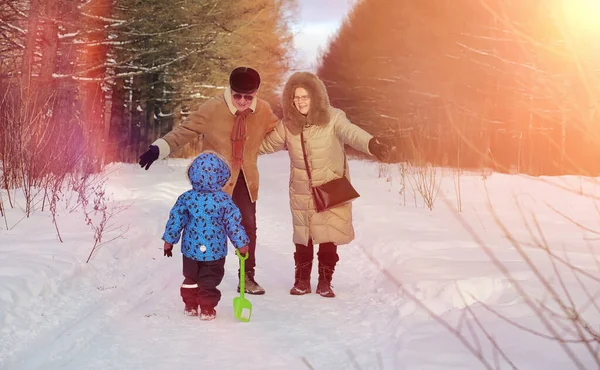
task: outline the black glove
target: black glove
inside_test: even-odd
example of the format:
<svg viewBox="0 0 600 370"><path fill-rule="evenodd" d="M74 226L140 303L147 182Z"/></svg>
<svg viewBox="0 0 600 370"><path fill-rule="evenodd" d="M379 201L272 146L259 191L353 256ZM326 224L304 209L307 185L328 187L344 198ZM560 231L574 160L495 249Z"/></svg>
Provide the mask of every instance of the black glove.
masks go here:
<svg viewBox="0 0 600 370"><path fill-rule="evenodd" d="M378 160L383 161L387 159L389 152L388 146L384 144L379 142L374 136L369 142L368 146L369 150Z"/></svg>
<svg viewBox="0 0 600 370"><path fill-rule="evenodd" d="M150 145L149 149L144 153L140 156L139 165L143 168L145 165L145 170L149 170L148 169L153 162L158 159L159 155L159 148L155 145Z"/></svg>
<svg viewBox="0 0 600 370"><path fill-rule="evenodd" d="M173 247L171 246L170 248L166 249L164 249L164 256L171 257L172 257L172 251Z"/></svg>

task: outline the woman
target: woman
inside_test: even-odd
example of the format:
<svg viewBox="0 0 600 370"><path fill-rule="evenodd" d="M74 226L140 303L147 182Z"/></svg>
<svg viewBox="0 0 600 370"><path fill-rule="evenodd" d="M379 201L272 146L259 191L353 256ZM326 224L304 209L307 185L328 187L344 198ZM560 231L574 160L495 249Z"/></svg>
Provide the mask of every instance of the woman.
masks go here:
<svg viewBox="0 0 600 370"><path fill-rule="evenodd" d="M294 254L295 266L295 283L289 294L302 295L311 292L310 277L314 252L313 245L319 244L318 259L318 271L319 275L316 293L324 297L335 297L331 285L332 276L338 261L337 246L349 243L354 239L354 231L352 223L351 203L347 203L322 212L317 212L315 207L305 161L301 137L303 137L307 163L311 174L313 186L317 186L346 175L349 179L344 144L348 144L355 149L375 156L382 161L387 155L387 147L379 142L371 135L349 121L342 110L331 107L325 86L314 74L306 72L297 72L291 76L284 88L282 101L284 118L265 138L259 151L260 154L271 153L288 148L291 164L289 191L294 230L293 240L297 249Z"/></svg>

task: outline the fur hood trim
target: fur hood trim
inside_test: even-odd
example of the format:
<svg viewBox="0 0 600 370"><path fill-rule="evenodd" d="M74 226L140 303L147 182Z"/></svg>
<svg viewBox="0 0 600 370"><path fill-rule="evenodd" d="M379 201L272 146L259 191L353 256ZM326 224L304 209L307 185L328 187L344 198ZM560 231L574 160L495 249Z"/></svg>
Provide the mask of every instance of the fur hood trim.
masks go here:
<svg viewBox="0 0 600 370"><path fill-rule="evenodd" d="M326 88L322 81L315 75L309 72L295 72L288 80L283 91L282 101L284 120L286 124L292 133L299 133L303 127L312 125L321 126L326 125L330 120L330 104ZM294 93L297 87L304 88L308 93L311 99L310 109L307 116L302 115L295 107L293 101Z"/></svg>

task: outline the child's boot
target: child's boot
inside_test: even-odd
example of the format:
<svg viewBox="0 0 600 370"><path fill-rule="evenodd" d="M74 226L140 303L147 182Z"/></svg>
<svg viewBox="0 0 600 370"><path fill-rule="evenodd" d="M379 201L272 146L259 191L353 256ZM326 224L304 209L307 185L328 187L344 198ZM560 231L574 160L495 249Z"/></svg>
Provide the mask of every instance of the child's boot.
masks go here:
<svg viewBox="0 0 600 370"><path fill-rule="evenodd" d="M186 305L184 309L184 315L189 316L198 316L198 306L190 305Z"/></svg>
<svg viewBox="0 0 600 370"><path fill-rule="evenodd" d="M216 317L216 312L214 308L201 308L199 316L200 320L207 321L214 320Z"/></svg>
<svg viewBox="0 0 600 370"><path fill-rule="evenodd" d="M186 277L183 282L180 288L180 293L185 306L184 310L184 314L188 316L198 316L198 304L197 298L199 289L197 283L193 280L187 277Z"/></svg>

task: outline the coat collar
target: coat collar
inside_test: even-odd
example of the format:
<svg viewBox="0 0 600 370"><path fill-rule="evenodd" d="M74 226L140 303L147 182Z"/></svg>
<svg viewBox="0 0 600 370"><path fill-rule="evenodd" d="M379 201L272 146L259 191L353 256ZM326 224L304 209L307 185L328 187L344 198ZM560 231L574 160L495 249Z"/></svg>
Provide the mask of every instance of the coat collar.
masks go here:
<svg viewBox="0 0 600 370"><path fill-rule="evenodd" d="M230 112L233 116L237 112L237 108L233 105L232 91L230 87L227 87L224 92L224 98ZM255 96L250 106L250 110L254 113L256 109L257 105L257 97Z"/></svg>

